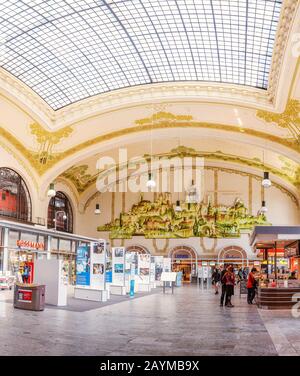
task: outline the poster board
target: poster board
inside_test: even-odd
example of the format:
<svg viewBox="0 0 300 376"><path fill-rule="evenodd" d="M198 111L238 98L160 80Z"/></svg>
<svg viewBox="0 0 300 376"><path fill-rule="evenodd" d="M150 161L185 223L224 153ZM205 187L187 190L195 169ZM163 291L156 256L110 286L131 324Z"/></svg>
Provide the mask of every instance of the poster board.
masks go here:
<svg viewBox="0 0 300 376"><path fill-rule="evenodd" d="M156 256L154 257L155 261L155 281L160 281L161 279L161 275L163 271L164 261L164 257L162 256Z"/></svg>
<svg viewBox="0 0 300 376"><path fill-rule="evenodd" d="M168 258L164 257L163 262L163 272L171 272L171 258Z"/></svg>
<svg viewBox="0 0 300 376"><path fill-rule="evenodd" d="M116 286L125 286L125 247L112 247L112 284Z"/></svg>
<svg viewBox="0 0 300 376"><path fill-rule="evenodd" d="M106 283L112 283L112 252L110 247L110 243L108 242L106 242L106 266L105 271Z"/></svg>
<svg viewBox="0 0 300 376"><path fill-rule="evenodd" d="M100 241L91 243L91 261L90 284L91 287L96 289L105 290L106 278L105 273L106 275L106 241L101 239L98 240Z"/></svg>
<svg viewBox="0 0 300 376"><path fill-rule="evenodd" d="M153 283L155 282L155 273L156 269L155 258L156 257L152 256L150 258L150 282Z"/></svg>
<svg viewBox="0 0 300 376"><path fill-rule="evenodd" d="M175 272L163 272L161 276L161 281L166 282L174 282L176 281L177 273Z"/></svg>
<svg viewBox="0 0 300 376"><path fill-rule="evenodd" d="M148 254L139 254L138 257L138 272L140 283L141 284L150 284L150 272L151 256Z"/></svg>
<svg viewBox="0 0 300 376"><path fill-rule="evenodd" d="M76 262L76 285L81 286L90 286L90 254L91 248L90 244L80 244L77 249Z"/></svg>

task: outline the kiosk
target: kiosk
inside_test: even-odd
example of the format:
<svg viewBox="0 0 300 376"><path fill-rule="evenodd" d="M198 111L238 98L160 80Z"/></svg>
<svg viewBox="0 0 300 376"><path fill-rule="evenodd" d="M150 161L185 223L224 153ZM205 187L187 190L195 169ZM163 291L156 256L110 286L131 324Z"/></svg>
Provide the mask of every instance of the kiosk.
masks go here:
<svg viewBox="0 0 300 376"><path fill-rule="evenodd" d="M270 309L291 309L295 304L294 297L300 293L300 282L298 279L294 280L289 280L286 275L282 275L278 273L278 267L277 263L278 255L278 251L286 250L286 253L294 241L300 239L300 226L256 226L254 229L250 239L250 245L252 246L255 253L259 250L264 250L267 258L271 249L274 254L274 272L270 274L267 267L267 273L261 278L258 289L258 296L257 303L259 308Z"/></svg>

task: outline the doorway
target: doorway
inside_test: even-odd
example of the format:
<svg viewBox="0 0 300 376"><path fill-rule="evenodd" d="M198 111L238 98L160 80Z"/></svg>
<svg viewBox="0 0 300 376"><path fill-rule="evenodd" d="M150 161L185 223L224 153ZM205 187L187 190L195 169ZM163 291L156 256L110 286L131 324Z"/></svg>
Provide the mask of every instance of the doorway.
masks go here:
<svg viewBox="0 0 300 376"><path fill-rule="evenodd" d="M174 248L169 252L169 257L171 258L172 272L182 272L182 283L191 283L196 276L197 255L194 249L188 246L179 246Z"/></svg>

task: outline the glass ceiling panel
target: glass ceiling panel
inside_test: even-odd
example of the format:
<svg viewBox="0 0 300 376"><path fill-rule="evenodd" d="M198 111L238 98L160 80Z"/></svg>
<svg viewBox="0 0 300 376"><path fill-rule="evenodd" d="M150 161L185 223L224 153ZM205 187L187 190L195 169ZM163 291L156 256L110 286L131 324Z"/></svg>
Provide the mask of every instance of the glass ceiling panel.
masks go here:
<svg viewBox="0 0 300 376"><path fill-rule="evenodd" d="M24 82L43 98L54 110L88 97L120 88L152 83L182 81L202 81L240 84L263 89L267 88L273 48L282 4L281 0L107 0L7 0L0 3L0 63L2 67Z"/></svg>

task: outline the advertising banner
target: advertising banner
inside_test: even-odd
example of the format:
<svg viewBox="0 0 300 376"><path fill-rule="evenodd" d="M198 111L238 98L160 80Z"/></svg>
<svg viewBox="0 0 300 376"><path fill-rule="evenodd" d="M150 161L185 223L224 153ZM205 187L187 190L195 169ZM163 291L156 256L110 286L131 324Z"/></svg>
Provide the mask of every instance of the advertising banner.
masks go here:
<svg viewBox="0 0 300 376"><path fill-rule="evenodd" d="M105 276L106 258L106 240L98 240L100 241L91 243L91 272L90 283L91 287L95 288L99 288L101 290L105 290L105 284L106 280Z"/></svg>
<svg viewBox="0 0 300 376"><path fill-rule="evenodd" d="M113 247L112 250L112 281L113 285L121 286L125 286L125 247Z"/></svg>
<svg viewBox="0 0 300 376"><path fill-rule="evenodd" d="M150 268L151 256L148 254L139 254L138 257L138 274L140 278L140 283L143 284L150 284Z"/></svg>
<svg viewBox="0 0 300 376"><path fill-rule="evenodd" d="M90 284L90 245L84 244L85 245L81 245L77 248L76 265L76 285L85 286L89 286Z"/></svg>

